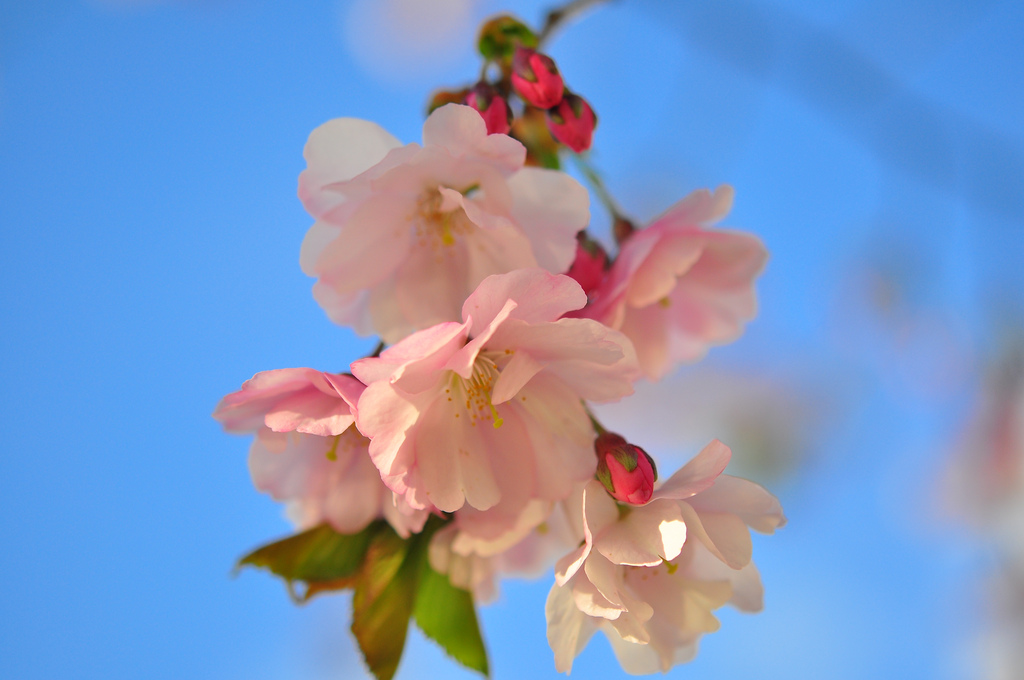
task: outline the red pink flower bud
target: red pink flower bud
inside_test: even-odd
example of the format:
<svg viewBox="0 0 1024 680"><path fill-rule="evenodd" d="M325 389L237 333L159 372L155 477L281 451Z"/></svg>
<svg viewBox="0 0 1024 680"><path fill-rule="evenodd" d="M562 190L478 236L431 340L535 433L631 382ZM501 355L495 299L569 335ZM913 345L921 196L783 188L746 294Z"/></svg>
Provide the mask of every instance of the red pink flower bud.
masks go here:
<svg viewBox="0 0 1024 680"><path fill-rule="evenodd" d="M599 286L604 276L608 261L607 254L598 242L588 238L581 232L577 238L577 247L575 260L566 274L576 280L588 295Z"/></svg>
<svg viewBox="0 0 1024 680"><path fill-rule="evenodd" d="M552 134L557 140L577 153L582 152L590 148L594 129L597 123L596 116L588 103L582 97L568 92L557 106L548 111L548 126Z"/></svg>
<svg viewBox="0 0 1024 680"><path fill-rule="evenodd" d="M478 111L485 121L488 134L506 134L510 131L512 118L512 111L506 100L502 97L490 86L482 82L467 93L465 103Z"/></svg>
<svg viewBox="0 0 1024 680"><path fill-rule="evenodd" d="M657 475L654 461L643 449L628 443L622 436L606 431L595 440L595 449L598 459L596 477L604 486L612 497L621 502L637 505L645 504L652 496Z"/></svg>
<svg viewBox="0 0 1024 680"><path fill-rule="evenodd" d="M557 105L562 101L564 90L564 83L553 60L549 57L530 49L519 46L516 50L512 62L511 82L516 91L528 104L541 109L548 109Z"/></svg>

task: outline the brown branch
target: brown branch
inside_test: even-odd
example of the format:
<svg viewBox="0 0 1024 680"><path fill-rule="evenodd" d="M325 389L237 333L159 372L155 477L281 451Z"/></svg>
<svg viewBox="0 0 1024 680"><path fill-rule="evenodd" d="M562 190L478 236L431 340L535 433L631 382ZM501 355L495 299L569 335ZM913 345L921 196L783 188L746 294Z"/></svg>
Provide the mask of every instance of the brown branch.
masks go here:
<svg viewBox="0 0 1024 680"><path fill-rule="evenodd" d="M538 42L540 47L550 37L552 33L560 27L562 23L574 16L584 11L592 5L598 4L602 2L607 2L610 0L573 0L564 5L548 12L544 25L538 35Z"/></svg>

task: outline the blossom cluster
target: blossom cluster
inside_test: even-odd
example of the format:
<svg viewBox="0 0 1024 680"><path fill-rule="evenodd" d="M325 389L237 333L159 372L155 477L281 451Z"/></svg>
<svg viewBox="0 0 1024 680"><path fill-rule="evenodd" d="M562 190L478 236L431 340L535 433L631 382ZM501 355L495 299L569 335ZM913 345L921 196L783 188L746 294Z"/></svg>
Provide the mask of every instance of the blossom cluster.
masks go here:
<svg viewBox="0 0 1024 680"><path fill-rule="evenodd" d="M615 258L588 235L589 193L575 178L545 162L544 151L577 152L588 147L596 119L587 103L566 89L556 66L517 25L497 24L480 51L501 68L497 83L483 82L429 113L421 143L404 144L373 122L348 118L332 120L313 131L303 152L308 165L299 178L299 197L314 221L301 246L300 267L315 280L313 296L332 321L381 338L381 351L352 362L346 374L299 368L260 372L220 402L213 414L229 432L255 434L248 463L255 486L283 503L300 533L242 559L307 585L306 594L347 587L355 588L353 629L371 669L379 678L392 677L398 660L364 620L386 610L401 641L410 616L462 663L487 671L432 625L423 589L437 578L480 603L491 600L504 575L543 573L555 563L555 579L545 608L556 668L566 673L595 630L605 632L627 673L664 671L693 657L699 637L718 628L712 611L728 603L746 612L761 609L762 587L751 557L750 529L768 534L786 522L777 500L757 484L723 474L731 451L716 440L660 485L654 459L623 436L604 430L587 406L630 396L636 380L659 378L738 336L756 311L754 284L767 256L758 238L712 227L731 209L731 188L694 192L644 228L621 229ZM540 146L520 123L540 110L552 135ZM516 93L517 118L508 102Z"/></svg>

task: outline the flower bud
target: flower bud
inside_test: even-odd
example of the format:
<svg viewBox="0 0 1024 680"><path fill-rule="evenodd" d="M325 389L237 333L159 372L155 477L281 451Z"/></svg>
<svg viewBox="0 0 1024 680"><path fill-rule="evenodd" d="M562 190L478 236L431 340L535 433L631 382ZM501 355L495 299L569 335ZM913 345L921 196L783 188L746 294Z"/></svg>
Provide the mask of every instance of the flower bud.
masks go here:
<svg viewBox="0 0 1024 680"><path fill-rule="evenodd" d="M562 99L564 91L564 83L553 60L549 57L528 48L517 47L512 62L511 82L516 91L526 103L541 109L549 109L559 104Z"/></svg>
<svg viewBox="0 0 1024 680"><path fill-rule="evenodd" d="M488 134L508 134L511 128L512 111L506 100L498 94L494 88L486 83L478 83L466 96L465 103L479 111L485 122Z"/></svg>
<svg viewBox="0 0 1024 680"><path fill-rule="evenodd" d="M607 254L600 243L587 237L583 231L577 235L577 247L575 260L566 274L576 280L588 295L600 284L604 276L608 260Z"/></svg>
<svg viewBox="0 0 1024 680"><path fill-rule="evenodd" d="M622 436L606 431L595 440L595 449L598 459L596 477L605 487L611 496L621 502L637 505L645 504L652 496L657 475L656 468L653 460L643 449L628 443Z"/></svg>
<svg viewBox="0 0 1024 680"><path fill-rule="evenodd" d="M597 123L596 116L590 106L583 98L571 93L567 93L557 107L551 108L548 112L548 126L554 138L574 151L580 153L590 148L593 132Z"/></svg>
<svg viewBox="0 0 1024 680"><path fill-rule="evenodd" d="M512 58L517 46L536 47L538 43L538 38L532 30L519 20L509 15L500 15L484 23L481 28L477 43L478 50L485 59L498 61L507 64Z"/></svg>

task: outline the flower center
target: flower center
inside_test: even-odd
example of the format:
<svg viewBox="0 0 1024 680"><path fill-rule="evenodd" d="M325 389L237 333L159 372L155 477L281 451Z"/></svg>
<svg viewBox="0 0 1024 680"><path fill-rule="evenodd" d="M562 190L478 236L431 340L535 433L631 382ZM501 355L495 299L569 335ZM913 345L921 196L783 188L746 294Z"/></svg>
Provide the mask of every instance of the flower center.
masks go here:
<svg viewBox="0 0 1024 680"><path fill-rule="evenodd" d="M331 443L325 454L327 459L333 462L338 460L338 456L339 446L344 455L343 458L347 460L351 454L352 450L358 448L365 449L369 442L353 425L349 427L340 434L331 438Z"/></svg>
<svg viewBox="0 0 1024 680"><path fill-rule="evenodd" d="M428 189L418 198L416 214L413 220L415 237L418 245L436 252L456 244L457 236L468 234L474 226L461 207L444 210L444 197L438 189ZM479 188L475 185L460 192L467 195Z"/></svg>
<svg viewBox="0 0 1024 680"><path fill-rule="evenodd" d="M445 390L449 399L456 407L455 417L461 417L459 406L463 406L472 426L476 426L478 421L492 421L493 427L498 429L504 423L492 401L492 391L500 372L494 359L482 350L473 364L471 376L467 379L452 371L449 388Z"/></svg>

